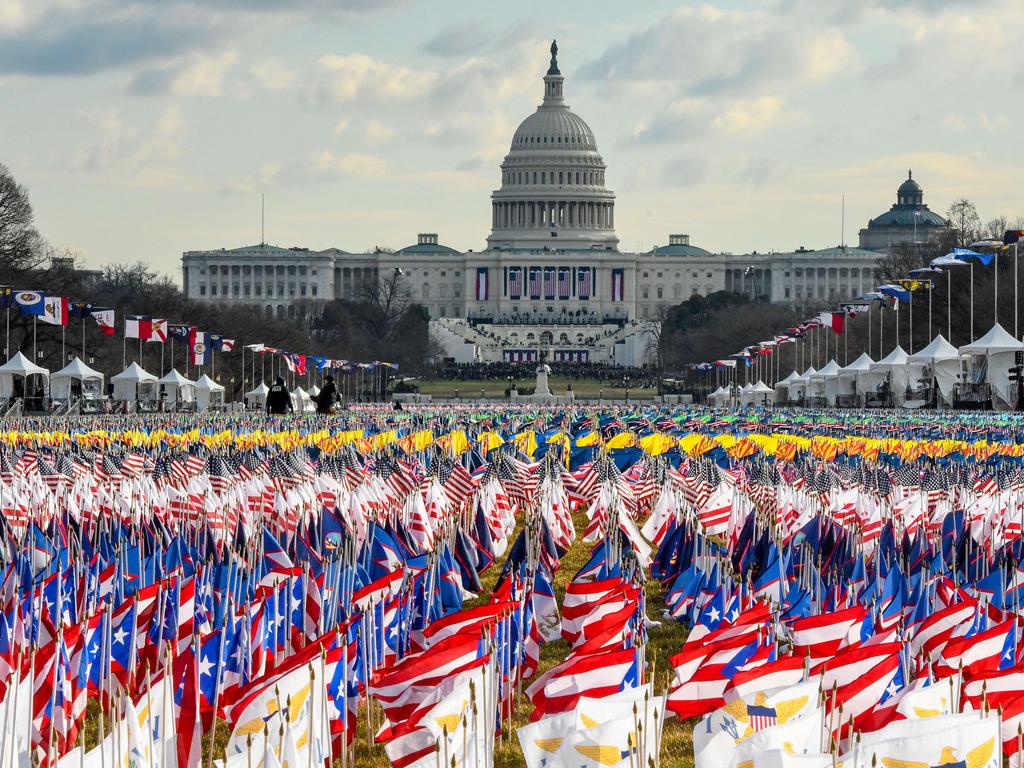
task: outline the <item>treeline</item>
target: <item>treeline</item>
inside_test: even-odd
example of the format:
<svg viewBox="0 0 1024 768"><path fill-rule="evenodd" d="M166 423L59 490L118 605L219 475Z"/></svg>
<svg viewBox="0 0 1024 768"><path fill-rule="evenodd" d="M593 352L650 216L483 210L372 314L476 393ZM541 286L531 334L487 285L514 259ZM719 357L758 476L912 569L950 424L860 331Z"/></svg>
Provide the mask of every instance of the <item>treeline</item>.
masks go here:
<svg viewBox="0 0 1024 768"><path fill-rule="evenodd" d="M385 293L370 291L356 301L304 306L296 318L267 317L259 308L240 305L199 302L189 299L169 277L158 274L145 264L111 264L99 270L83 269L72 254L52 247L36 229L28 192L0 163L0 284L23 290L34 290L116 310L116 336L104 336L92 318L73 318L63 332L64 355L62 359L62 329L24 317L13 306L2 311L3 333L11 355L20 350L30 359L35 346L37 363L53 371L64 366L72 354L84 355L85 361L108 376L122 370L123 355L129 362L140 359L138 340L123 341L124 316L136 314L162 318L235 339L236 351L217 354L217 379L236 394L242 387L240 346L256 342L298 353L363 362L378 360L399 363L401 371L421 372L430 353L426 310L411 303L400 275ZM143 344L142 364L153 373L160 372L161 344ZM186 351L181 343L175 344L174 363L183 371ZM164 367L169 369L171 358L170 339L163 347ZM246 376L252 369L246 354Z"/></svg>

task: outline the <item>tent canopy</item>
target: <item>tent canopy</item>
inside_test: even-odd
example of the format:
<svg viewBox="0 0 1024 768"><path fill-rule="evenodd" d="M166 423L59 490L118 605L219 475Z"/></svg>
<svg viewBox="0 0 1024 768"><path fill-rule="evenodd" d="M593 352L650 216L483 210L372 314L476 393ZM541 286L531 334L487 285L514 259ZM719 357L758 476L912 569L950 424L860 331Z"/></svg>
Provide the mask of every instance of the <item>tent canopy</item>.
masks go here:
<svg viewBox="0 0 1024 768"><path fill-rule="evenodd" d="M959 356L959 351L948 342L943 335L939 334L923 349L908 358L913 362L934 363L949 360L956 360Z"/></svg>
<svg viewBox="0 0 1024 768"><path fill-rule="evenodd" d="M111 377L111 382L140 383L144 383L157 382L157 378L152 374L140 367L137 362L132 362L125 370Z"/></svg>
<svg viewBox="0 0 1024 768"><path fill-rule="evenodd" d="M756 384L752 389L752 393L763 394L774 394L774 390L766 385L763 380L759 380Z"/></svg>
<svg viewBox="0 0 1024 768"><path fill-rule="evenodd" d="M870 356L865 352L860 355L857 359L840 370L840 374L849 374L866 373L870 371L874 362Z"/></svg>
<svg viewBox="0 0 1024 768"><path fill-rule="evenodd" d="M899 366L905 366L908 362L908 356L901 346L896 346L885 358L870 365L871 370L877 370L884 371Z"/></svg>
<svg viewBox="0 0 1024 768"><path fill-rule="evenodd" d="M185 385L194 386L196 382L188 379L176 369L173 369L158 380L160 384L176 386L181 386Z"/></svg>
<svg viewBox="0 0 1024 768"><path fill-rule="evenodd" d="M269 387L262 381L258 386L246 393L246 397L266 397L269 391Z"/></svg>
<svg viewBox="0 0 1024 768"><path fill-rule="evenodd" d="M822 379L834 376L838 374L841 368L833 358L821 369L811 374L809 378L812 379Z"/></svg>
<svg viewBox="0 0 1024 768"><path fill-rule="evenodd" d="M1024 350L1024 343L1016 339L1003 328L1000 324L996 323L990 331L975 341L960 347L958 351L962 354L988 355L1006 352L1014 352Z"/></svg>
<svg viewBox="0 0 1024 768"><path fill-rule="evenodd" d="M211 379L205 372L195 383L197 390L203 390L211 392L224 392L224 386Z"/></svg>
<svg viewBox="0 0 1024 768"><path fill-rule="evenodd" d="M0 367L0 374L4 374L20 376L38 375L45 376L49 376L49 371L46 369L33 363L19 351Z"/></svg>
<svg viewBox="0 0 1024 768"><path fill-rule="evenodd" d="M102 381L104 377L103 374L93 369L84 363L77 355L69 364L59 371L52 374L50 379L70 379L82 381L89 379L97 379Z"/></svg>

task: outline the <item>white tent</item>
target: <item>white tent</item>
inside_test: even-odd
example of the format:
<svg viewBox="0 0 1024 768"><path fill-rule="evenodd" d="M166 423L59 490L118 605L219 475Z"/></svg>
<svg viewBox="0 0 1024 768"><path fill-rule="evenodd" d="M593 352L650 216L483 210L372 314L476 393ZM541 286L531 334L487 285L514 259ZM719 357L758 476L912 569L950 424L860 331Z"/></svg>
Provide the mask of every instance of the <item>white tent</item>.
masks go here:
<svg viewBox="0 0 1024 768"><path fill-rule="evenodd" d="M155 401L157 397L158 383L157 377L140 367L137 362L132 362L125 370L110 378L113 385L113 399L119 401L135 402L140 401Z"/></svg>
<svg viewBox="0 0 1024 768"><path fill-rule="evenodd" d="M788 402L790 399L790 387L794 380L799 379L799 374L794 370L786 377L780 381L776 382L774 390L775 394L775 402Z"/></svg>
<svg viewBox="0 0 1024 768"><path fill-rule="evenodd" d="M297 387L292 393L293 408L298 412L310 412L315 410L314 403L305 390L301 387Z"/></svg>
<svg viewBox="0 0 1024 768"><path fill-rule="evenodd" d="M1024 350L1024 343L1016 339L997 323L985 336L959 348L960 355L970 355L967 381L973 383L989 383L992 387L994 396L1000 400L1004 406L1015 402L1016 395L1009 380L1009 368L1014 365L1014 354L1018 351Z"/></svg>
<svg viewBox="0 0 1024 768"><path fill-rule="evenodd" d="M792 380L789 387L790 395L790 402L798 402L803 401L808 392L808 387L811 377L816 371L813 367L809 367L806 371Z"/></svg>
<svg viewBox="0 0 1024 768"><path fill-rule="evenodd" d="M959 375L960 363L960 355L958 350L954 347L940 334L928 345L923 349L908 358L913 363L922 363L925 367L924 378L932 377L945 404L952 404L953 398L953 388Z"/></svg>
<svg viewBox="0 0 1024 768"><path fill-rule="evenodd" d="M859 401L869 390L871 367L874 362L870 356L865 352L854 361L840 370L839 375L839 393L843 395L849 395L857 397Z"/></svg>
<svg viewBox="0 0 1024 768"><path fill-rule="evenodd" d="M751 404L756 405L768 405L775 403L775 390L767 385L760 379L752 388L750 392Z"/></svg>
<svg viewBox="0 0 1024 768"><path fill-rule="evenodd" d="M224 402L225 388L204 373L196 382L195 387L198 410L205 411L212 407L223 406Z"/></svg>
<svg viewBox="0 0 1024 768"><path fill-rule="evenodd" d="M748 382L739 388L739 401L741 406L747 406L751 404L753 395L752 397L753 384Z"/></svg>
<svg viewBox="0 0 1024 768"><path fill-rule="evenodd" d="M870 384L873 389L880 392L883 382L886 383L892 396L892 405L897 406L902 405L908 384L912 376L912 372L908 354L901 346L896 346L887 356L871 365L871 373ZM922 366L918 364L914 366L919 376Z"/></svg>
<svg viewBox="0 0 1024 768"><path fill-rule="evenodd" d="M835 405L835 399L838 392L838 376L841 368L833 358L819 370L810 375L807 390L808 396L825 398L827 405Z"/></svg>
<svg viewBox="0 0 1024 768"><path fill-rule="evenodd" d="M0 367L0 398L21 397L33 397L38 384L43 384L44 390L48 388L49 371L44 368L33 363L19 351ZM30 380L36 378L35 382Z"/></svg>
<svg viewBox="0 0 1024 768"><path fill-rule="evenodd" d="M176 369L172 369L171 371L159 379L158 383L163 394L163 400L166 404L189 403L194 401L196 397L196 382L188 379Z"/></svg>
<svg viewBox="0 0 1024 768"><path fill-rule="evenodd" d="M77 355L66 367L50 375L51 391L51 397L58 399L66 399L72 396L72 390L77 390L74 396L89 399L103 398L104 375L86 365Z"/></svg>
<svg viewBox="0 0 1024 768"><path fill-rule="evenodd" d="M269 387L265 383L261 381L259 385L245 394L246 402L253 406L262 408L265 405L266 397L269 391Z"/></svg>
<svg viewBox="0 0 1024 768"><path fill-rule="evenodd" d="M728 388L721 386L708 396L708 402L714 406L722 406L728 403L730 394Z"/></svg>

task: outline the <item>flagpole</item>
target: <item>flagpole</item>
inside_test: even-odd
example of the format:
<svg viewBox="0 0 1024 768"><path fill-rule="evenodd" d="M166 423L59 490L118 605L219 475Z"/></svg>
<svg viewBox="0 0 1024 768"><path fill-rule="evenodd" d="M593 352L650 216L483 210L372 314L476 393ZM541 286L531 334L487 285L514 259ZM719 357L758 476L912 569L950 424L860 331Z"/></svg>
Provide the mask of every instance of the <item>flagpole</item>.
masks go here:
<svg viewBox="0 0 1024 768"><path fill-rule="evenodd" d="M970 339L972 343L975 339L974 332L974 278L973 261L969 263L970 269L970 301L971 305L970 310Z"/></svg>
<svg viewBox="0 0 1024 768"><path fill-rule="evenodd" d="M928 340L929 344L933 338L932 333L932 300L933 280L928 280Z"/></svg>
<svg viewBox="0 0 1024 768"><path fill-rule="evenodd" d="M1018 319L1019 321L1018 309L1018 242L1014 242L1014 303L1015 311L1014 334L1014 338L1019 338L1018 333Z"/></svg>
<svg viewBox="0 0 1024 768"><path fill-rule="evenodd" d="M36 364L37 356L36 342L36 338L37 316L33 314L33 364Z"/></svg>
<svg viewBox="0 0 1024 768"><path fill-rule="evenodd" d="M65 357L66 353L65 348L65 344L66 326L62 324L61 328L62 336L62 344L61 367L64 366L66 361Z"/></svg>
<svg viewBox="0 0 1024 768"><path fill-rule="evenodd" d="M82 357L83 362L86 354L85 348L86 340L85 342L86 334L86 317L83 315L81 319L82 321Z"/></svg>
<svg viewBox="0 0 1024 768"><path fill-rule="evenodd" d="M947 340L950 344L954 344L951 337L951 283L952 271L947 269L946 275L947 277Z"/></svg>
<svg viewBox="0 0 1024 768"><path fill-rule="evenodd" d="M911 300L909 306L909 353L913 354L914 351L913 346L913 301L912 303L913 293L910 296Z"/></svg>
<svg viewBox="0 0 1024 768"><path fill-rule="evenodd" d="M10 307L9 302L6 310L5 333L5 359L9 359L9 336L10 314Z"/></svg>

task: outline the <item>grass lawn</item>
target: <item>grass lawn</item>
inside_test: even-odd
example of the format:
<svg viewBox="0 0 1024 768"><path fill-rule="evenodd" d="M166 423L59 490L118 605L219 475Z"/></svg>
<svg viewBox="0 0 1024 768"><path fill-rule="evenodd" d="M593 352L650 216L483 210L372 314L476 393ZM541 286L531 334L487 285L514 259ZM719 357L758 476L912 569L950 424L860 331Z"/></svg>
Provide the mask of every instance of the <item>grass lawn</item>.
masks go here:
<svg viewBox="0 0 1024 768"><path fill-rule="evenodd" d="M455 397L457 390L459 397L472 398L480 398L482 389L486 398L504 398L504 391L508 385L507 381L480 380L474 381L426 380L416 382L421 393L446 398ZM570 383L577 397L591 398L600 396L602 392L605 397L624 398L625 388L607 387L603 381L596 379L574 379L558 376L549 376L549 387L554 395L565 394ZM643 388L629 387L629 397L653 397L656 393L655 388ZM534 388L536 380L534 375L528 374L516 380L517 387L521 390Z"/></svg>

